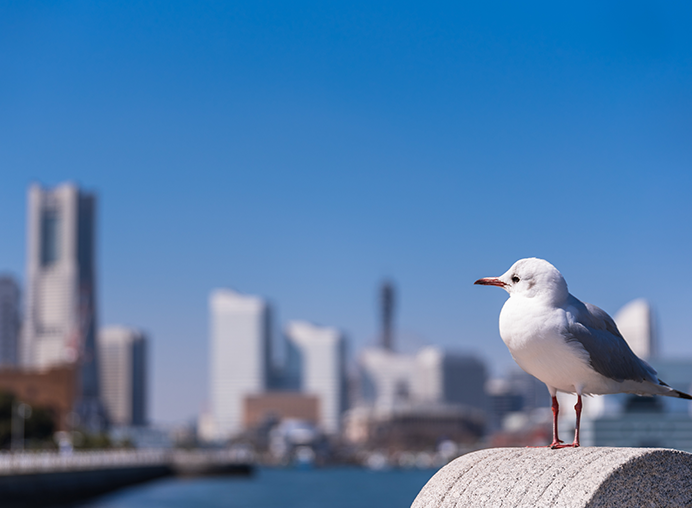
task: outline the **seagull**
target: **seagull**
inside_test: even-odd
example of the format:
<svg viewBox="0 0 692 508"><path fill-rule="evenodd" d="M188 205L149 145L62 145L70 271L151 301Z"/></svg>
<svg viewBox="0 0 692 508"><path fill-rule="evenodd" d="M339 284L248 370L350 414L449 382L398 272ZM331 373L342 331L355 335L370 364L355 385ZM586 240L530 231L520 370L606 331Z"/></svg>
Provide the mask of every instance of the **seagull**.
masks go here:
<svg viewBox="0 0 692 508"><path fill-rule="evenodd" d="M552 399L553 425L553 439L550 448L580 447L579 434L583 395L629 393L644 396L661 395L692 400L692 396L672 388L658 378L655 370L646 362L635 355L622 336L612 318L603 310L591 304L582 302L570 294L564 277L550 262L537 258L519 259L504 275L479 279L473 284L502 287L511 295L503 306L499 320L500 335L517 364L525 371L546 384ZM559 407L556 395L558 391L577 395L575 436L572 444L565 444L559 439L557 422Z"/></svg>

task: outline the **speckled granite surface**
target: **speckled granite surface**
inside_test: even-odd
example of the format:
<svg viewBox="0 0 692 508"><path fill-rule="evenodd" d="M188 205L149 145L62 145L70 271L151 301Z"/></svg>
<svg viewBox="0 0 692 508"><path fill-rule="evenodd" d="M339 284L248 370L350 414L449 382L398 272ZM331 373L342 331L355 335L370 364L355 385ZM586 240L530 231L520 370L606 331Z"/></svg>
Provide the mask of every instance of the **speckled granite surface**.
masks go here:
<svg viewBox="0 0 692 508"><path fill-rule="evenodd" d="M587 508L623 507L692 508L692 454L668 449L586 447L574 449L499 448L482 450L462 456L441 469L423 488L412 504L412 508L513 507L539 508L544 507Z"/></svg>

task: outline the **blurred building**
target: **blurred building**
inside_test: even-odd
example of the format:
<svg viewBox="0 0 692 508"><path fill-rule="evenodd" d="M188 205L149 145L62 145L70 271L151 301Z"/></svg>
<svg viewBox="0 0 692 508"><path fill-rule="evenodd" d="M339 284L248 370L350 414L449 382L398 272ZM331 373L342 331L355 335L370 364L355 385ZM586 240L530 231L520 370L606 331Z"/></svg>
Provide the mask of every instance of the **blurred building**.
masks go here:
<svg viewBox="0 0 692 508"><path fill-rule="evenodd" d="M348 411L345 417L345 438L352 443L370 449L384 449L392 451L434 450L441 441L449 440L459 444L469 445L478 441L484 434L485 416L483 411L471 407L449 404L429 404L423 403L415 404L407 403L386 409L369 406L358 406Z"/></svg>
<svg viewBox="0 0 692 508"><path fill-rule="evenodd" d="M615 314L614 319L620 332L636 355L645 360L656 357L658 352L658 336L655 317L651 306L647 300L639 298L630 302L623 307Z"/></svg>
<svg viewBox="0 0 692 508"><path fill-rule="evenodd" d="M79 374L74 364L70 365L38 370L31 370L12 368L0 370L0 391L8 392L14 394L19 401L38 407L48 408L54 416L54 420L57 430L71 430L75 423L73 408L75 408L78 379Z"/></svg>
<svg viewBox="0 0 692 508"><path fill-rule="evenodd" d="M486 383L485 390L489 400L488 415L489 430L495 432L507 430L508 423L510 427L514 424L508 422L507 418L516 418L516 413L525 413L528 418L535 409L550 407L551 397L545 384L522 370L514 370L504 377L491 379ZM527 424L532 423L530 418L526 420Z"/></svg>
<svg viewBox="0 0 692 508"><path fill-rule="evenodd" d="M352 442L367 447L386 447L393 450L433 449L440 440L445 439L467 444L477 441L484 433L487 404L484 388L487 376L484 364L472 356L446 351L438 347L426 347L412 355L396 353L380 347L366 349L360 356L359 364L361 375L362 397L358 406L349 411L346 417L346 437Z"/></svg>
<svg viewBox="0 0 692 508"><path fill-rule="evenodd" d="M436 403L441 403L461 405L478 409L482 411L487 408L487 401L484 390L487 375L485 365L479 360L472 356L444 350L438 347L427 347L420 350L416 356L416 369L413 387L413 393L421 400Z"/></svg>
<svg viewBox="0 0 692 508"><path fill-rule="evenodd" d="M188 441L184 441L180 443L173 441L177 436L174 430L149 426L116 426L110 428L108 434L111 441L115 446L129 446L142 449L168 449L174 446L188 447L195 444L194 433Z"/></svg>
<svg viewBox="0 0 692 508"><path fill-rule="evenodd" d="M0 276L0 367L16 366L18 362L18 353L20 326L20 292L18 284L11 276Z"/></svg>
<svg viewBox="0 0 692 508"><path fill-rule="evenodd" d="M311 467L315 462L322 463L329 450L326 438L315 425L306 420L287 418L271 429L268 436L268 448L274 464L287 465L292 464L298 467Z"/></svg>
<svg viewBox="0 0 692 508"><path fill-rule="evenodd" d="M414 355L396 353L380 348L367 348L361 355L360 362L364 401L372 403L375 407L383 409L394 407L403 403L418 403L457 404L475 408L483 411L488 407L484 389L487 376L485 366L481 361L471 356L443 350L438 347L429 346L422 349Z"/></svg>
<svg viewBox="0 0 692 508"><path fill-rule="evenodd" d="M246 397L263 393L267 390L271 371L271 318L270 307L266 301L256 296L244 295L228 289L220 289L212 292L210 299L211 320L210 333L210 377L211 413L204 425L204 439L223 440L229 439L243 430L243 405Z"/></svg>
<svg viewBox="0 0 692 508"><path fill-rule="evenodd" d="M96 195L83 192L73 184L67 183L50 190L34 184L28 190L27 270L26 307L20 357L24 366L36 368L44 368L75 363L79 369L78 396L78 410L84 426L99 429L102 425L102 410L99 400L99 381L95 331L97 326L95 237L96 233Z"/></svg>
<svg viewBox="0 0 692 508"><path fill-rule="evenodd" d="M313 426L317 425L320 419L320 399L316 396L293 392L269 392L269 393L247 396L244 401L244 425L247 430L264 426L270 426L286 419L291 419L309 422Z"/></svg>
<svg viewBox="0 0 692 508"><path fill-rule="evenodd" d="M287 358L287 371L290 379L299 391L307 395L316 395L319 401L319 417L318 424L326 434L336 434L340 429L341 417L346 408L347 399L346 386L346 361L345 340L340 331L335 328L318 326L304 321L291 321L285 328L288 349Z"/></svg>
<svg viewBox="0 0 692 508"><path fill-rule="evenodd" d="M386 280L382 283L380 291L381 322L382 326L381 335L381 347L388 351L394 351L394 337L393 320L395 308L395 288L391 281Z"/></svg>
<svg viewBox="0 0 692 508"><path fill-rule="evenodd" d="M147 341L145 336L141 331L121 326L110 326L99 330L98 341L101 395L110 423L122 426L142 426L147 424L146 404L147 378Z"/></svg>
<svg viewBox="0 0 692 508"><path fill-rule="evenodd" d="M365 404L380 408L390 408L402 403L406 403L415 397L413 393L416 389L414 379L416 368L416 355L399 354L383 348L367 348L360 353L359 366L361 382L361 399Z"/></svg>

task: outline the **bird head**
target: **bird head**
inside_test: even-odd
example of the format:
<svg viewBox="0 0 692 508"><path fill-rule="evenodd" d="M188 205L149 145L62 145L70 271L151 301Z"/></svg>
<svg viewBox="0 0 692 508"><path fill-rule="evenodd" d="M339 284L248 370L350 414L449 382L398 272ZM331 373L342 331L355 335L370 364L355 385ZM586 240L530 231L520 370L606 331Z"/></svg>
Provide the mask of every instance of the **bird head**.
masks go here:
<svg viewBox="0 0 692 508"><path fill-rule="evenodd" d="M529 298L544 297L553 301L560 301L566 298L568 294L567 284L561 273L550 262L537 258L527 258L516 261L507 272L498 277L490 277L478 279L474 284L503 287L511 296L521 296Z"/></svg>

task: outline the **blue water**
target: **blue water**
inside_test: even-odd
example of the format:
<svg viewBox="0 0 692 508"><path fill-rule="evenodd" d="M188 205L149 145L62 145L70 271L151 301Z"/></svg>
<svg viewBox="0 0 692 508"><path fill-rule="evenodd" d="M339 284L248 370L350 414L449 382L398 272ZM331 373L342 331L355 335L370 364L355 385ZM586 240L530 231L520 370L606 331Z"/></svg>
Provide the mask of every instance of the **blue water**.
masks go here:
<svg viewBox="0 0 692 508"><path fill-rule="evenodd" d="M408 508L419 491L435 472L431 470L375 471L353 468L325 468L310 470L278 469L261 469L251 478L225 477L197 479L166 479L122 490L80 506L80 508L281 508Z"/></svg>

